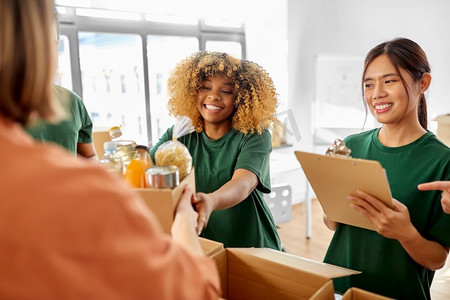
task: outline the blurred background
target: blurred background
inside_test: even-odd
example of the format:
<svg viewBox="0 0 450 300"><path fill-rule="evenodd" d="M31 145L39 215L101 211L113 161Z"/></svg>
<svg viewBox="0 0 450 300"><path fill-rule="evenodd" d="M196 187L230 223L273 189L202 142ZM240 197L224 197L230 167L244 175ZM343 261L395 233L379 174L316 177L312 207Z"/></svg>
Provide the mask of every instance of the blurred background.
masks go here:
<svg viewBox="0 0 450 300"><path fill-rule="evenodd" d="M198 50L217 50L256 62L267 70L275 82L280 102L277 115L284 127L277 134L277 148L273 150L271 169L273 183L291 181L299 178L299 165L292 154L294 150L323 152L335 139L378 126L371 115L366 115L362 100L360 83L364 56L376 44L397 37L407 37L417 42L427 53L432 69L432 84L426 95L428 103L429 129L436 133L437 127L436 117L450 113L450 103L447 98L447 87L450 80L450 38L448 37L450 2L446 0L232 0L225 1L207 0L166 0L162 1L118 0L56 0L60 30L59 67L56 82L78 93L83 99L97 130L103 130L118 125L122 126L124 135L142 144L153 144L173 122L167 111L166 81L171 70L181 59ZM308 185L291 183L294 203L304 201Z"/></svg>

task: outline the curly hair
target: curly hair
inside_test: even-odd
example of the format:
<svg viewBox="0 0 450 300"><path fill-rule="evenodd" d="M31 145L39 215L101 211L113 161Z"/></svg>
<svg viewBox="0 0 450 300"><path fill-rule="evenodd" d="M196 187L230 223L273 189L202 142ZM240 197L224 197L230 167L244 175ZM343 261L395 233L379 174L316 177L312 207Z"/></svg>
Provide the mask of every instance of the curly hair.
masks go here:
<svg viewBox="0 0 450 300"><path fill-rule="evenodd" d="M256 63L246 60L240 60L225 53L215 52L199 51L182 60L171 73L168 82L169 103L168 101L169 113L174 116L186 115L191 118L197 131L201 133L204 129L203 119L197 108L197 95L203 81L209 76L221 76L226 77L234 88L234 104L235 108L232 118L232 128L245 134L256 132L260 134L276 120L275 114L278 102L275 88L272 79L264 69Z"/></svg>

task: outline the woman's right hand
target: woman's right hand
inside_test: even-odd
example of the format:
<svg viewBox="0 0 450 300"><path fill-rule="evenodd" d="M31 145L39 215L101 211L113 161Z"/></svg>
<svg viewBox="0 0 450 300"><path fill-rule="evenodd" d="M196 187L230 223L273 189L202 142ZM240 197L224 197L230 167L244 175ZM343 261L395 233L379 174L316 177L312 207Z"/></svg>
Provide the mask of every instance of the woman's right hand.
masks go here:
<svg viewBox="0 0 450 300"><path fill-rule="evenodd" d="M192 188L188 185L186 185L176 208L175 218L171 228L172 238L175 241L186 250L193 254L202 256L203 252L199 242L196 230L198 214L195 211L192 206L193 193Z"/></svg>
<svg viewBox="0 0 450 300"><path fill-rule="evenodd" d="M193 226L191 227L195 230L197 227L197 223L198 213L194 210L192 205L193 201L193 192L191 187L187 184L184 188L183 192L176 208L176 215L180 214L184 214L189 221L189 224Z"/></svg>

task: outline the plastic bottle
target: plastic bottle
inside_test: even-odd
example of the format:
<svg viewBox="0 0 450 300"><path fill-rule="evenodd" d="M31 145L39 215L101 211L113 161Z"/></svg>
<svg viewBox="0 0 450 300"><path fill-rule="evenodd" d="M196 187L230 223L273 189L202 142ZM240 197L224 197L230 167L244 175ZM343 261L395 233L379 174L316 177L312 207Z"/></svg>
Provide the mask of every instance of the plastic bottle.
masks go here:
<svg viewBox="0 0 450 300"><path fill-rule="evenodd" d="M137 145L134 157L128 165L125 172L124 177L125 180L130 186L138 188L143 188L147 187L145 171L153 165L152 159L149 154L149 147L142 145Z"/></svg>
<svg viewBox="0 0 450 300"><path fill-rule="evenodd" d="M117 143L117 155L122 161L123 169L123 173L125 173L126 168L133 158L134 157L136 144L134 141L121 139L122 137L122 132L120 128L121 127L116 126L109 128L109 134L111 138L111 140Z"/></svg>
<svg viewBox="0 0 450 300"><path fill-rule="evenodd" d="M119 177L123 178L123 169L122 160L116 155L117 153L117 143L115 142L105 142L104 145L104 154L99 160L99 164L106 168L110 172L115 174Z"/></svg>

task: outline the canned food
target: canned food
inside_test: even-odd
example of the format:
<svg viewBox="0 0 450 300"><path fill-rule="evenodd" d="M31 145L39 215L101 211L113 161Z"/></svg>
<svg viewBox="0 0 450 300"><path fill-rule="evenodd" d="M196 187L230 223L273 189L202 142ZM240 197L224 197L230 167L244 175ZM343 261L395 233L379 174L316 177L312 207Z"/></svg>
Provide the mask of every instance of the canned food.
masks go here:
<svg viewBox="0 0 450 300"><path fill-rule="evenodd" d="M148 187L161 188L173 188L179 184L179 171L177 167L172 165L167 166L153 166L146 170L146 175L147 183Z"/></svg>

